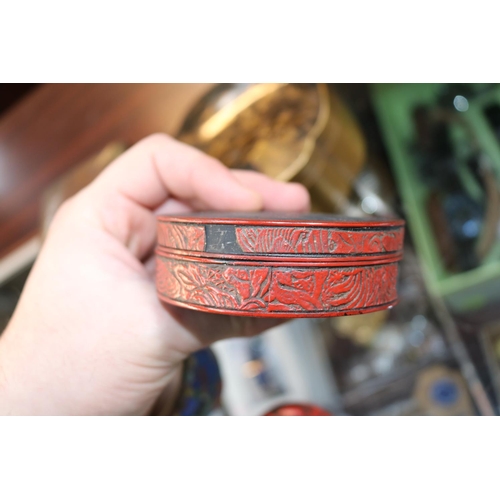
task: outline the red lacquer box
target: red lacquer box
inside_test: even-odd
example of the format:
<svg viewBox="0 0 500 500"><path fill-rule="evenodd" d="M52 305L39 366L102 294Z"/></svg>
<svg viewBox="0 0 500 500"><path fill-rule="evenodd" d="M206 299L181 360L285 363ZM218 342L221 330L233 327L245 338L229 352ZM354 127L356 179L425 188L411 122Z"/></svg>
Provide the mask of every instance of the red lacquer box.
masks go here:
<svg viewBox="0 0 500 500"><path fill-rule="evenodd" d="M316 317L361 314L389 308L397 303L397 288L398 262L402 257L404 221L380 219L347 219L325 214L291 215L261 212L254 214L201 213L175 216L162 216L158 218L158 233L156 281L159 298L166 303L202 311L225 314L276 317Z"/></svg>
<svg viewBox="0 0 500 500"><path fill-rule="evenodd" d="M273 409L263 416L334 416L322 408L315 405L309 404L286 404Z"/></svg>

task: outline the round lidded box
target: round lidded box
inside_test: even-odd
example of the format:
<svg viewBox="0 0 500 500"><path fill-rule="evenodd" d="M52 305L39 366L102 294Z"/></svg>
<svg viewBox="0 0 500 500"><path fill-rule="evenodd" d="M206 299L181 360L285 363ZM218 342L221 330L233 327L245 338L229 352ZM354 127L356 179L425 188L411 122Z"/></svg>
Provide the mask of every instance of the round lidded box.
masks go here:
<svg viewBox="0 0 500 500"><path fill-rule="evenodd" d="M156 281L159 298L166 303L207 312L267 317L313 317L361 314L389 308L397 303L397 289L398 262L402 257L404 226L403 220L341 218L326 214L289 215L265 212L248 214L209 212L185 215L159 216L158 221Z"/></svg>

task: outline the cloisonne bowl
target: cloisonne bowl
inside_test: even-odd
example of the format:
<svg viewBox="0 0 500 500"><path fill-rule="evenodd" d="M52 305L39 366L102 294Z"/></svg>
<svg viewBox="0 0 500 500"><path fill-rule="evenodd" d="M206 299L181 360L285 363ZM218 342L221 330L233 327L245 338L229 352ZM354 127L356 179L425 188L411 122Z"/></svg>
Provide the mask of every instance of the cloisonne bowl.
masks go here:
<svg viewBox="0 0 500 500"><path fill-rule="evenodd" d="M402 257L404 226L403 220L341 218L327 214L290 215L265 212L251 214L207 212L186 215L160 216L158 220L156 282L159 299L167 304L213 313L262 317L319 317L362 314L390 308L397 303L397 289L398 263Z"/></svg>

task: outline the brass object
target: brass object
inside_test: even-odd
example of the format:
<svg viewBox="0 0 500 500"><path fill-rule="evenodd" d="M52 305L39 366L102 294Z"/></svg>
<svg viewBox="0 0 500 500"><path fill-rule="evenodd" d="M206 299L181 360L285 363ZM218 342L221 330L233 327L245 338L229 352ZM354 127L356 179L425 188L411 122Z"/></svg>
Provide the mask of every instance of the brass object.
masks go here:
<svg viewBox="0 0 500 500"><path fill-rule="evenodd" d="M362 346L366 346L370 345L373 339L385 324L388 318L388 310L375 312L369 315L349 316L341 316L336 318L332 318L332 324L339 336L350 339L353 342Z"/></svg>
<svg viewBox="0 0 500 500"><path fill-rule="evenodd" d="M309 188L313 201L313 208L319 211L343 211L348 206L353 184L365 162L366 146L362 135L353 117L334 91L325 84L296 84L262 83L250 84L218 85L202 98L188 115L178 135L179 139L217 158L228 167L260 171L278 180L300 182Z"/></svg>

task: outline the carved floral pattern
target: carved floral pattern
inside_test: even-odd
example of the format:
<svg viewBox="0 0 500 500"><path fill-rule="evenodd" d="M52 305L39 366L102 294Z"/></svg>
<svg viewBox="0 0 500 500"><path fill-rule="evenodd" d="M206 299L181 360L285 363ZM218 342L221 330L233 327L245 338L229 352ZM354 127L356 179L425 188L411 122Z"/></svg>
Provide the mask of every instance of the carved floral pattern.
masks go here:
<svg viewBox="0 0 500 500"><path fill-rule="evenodd" d="M346 311L379 306L392 302L397 298L396 285L398 267L396 263L374 266L335 268L304 268L268 267L228 264L203 263L158 256L157 261L157 286L159 295L185 303L225 310L286 313L297 313L339 311Z"/></svg>
<svg viewBox="0 0 500 500"><path fill-rule="evenodd" d="M205 247L205 230L204 226L181 224L159 224L157 239L158 245L181 250L203 251Z"/></svg>
<svg viewBox="0 0 500 500"><path fill-rule="evenodd" d="M404 228L383 228L376 230L354 230L335 228L285 227L239 226L235 228L237 242L243 253L276 254L334 254L338 255L357 254L370 254L400 251L403 244ZM205 229L203 225L172 223L160 223L158 229L158 242L160 246L180 250L205 251Z"/></svg>
<svg viewBox="0 0 500 500"><path fill-rule="evenodd" d="M309 254L367 254L399 251L402 247L404 232L402 228L386 230L370 231L358 231L334 229L305 228L236 227L236 233L237 241L244 252L251 253Z"/></svg>

